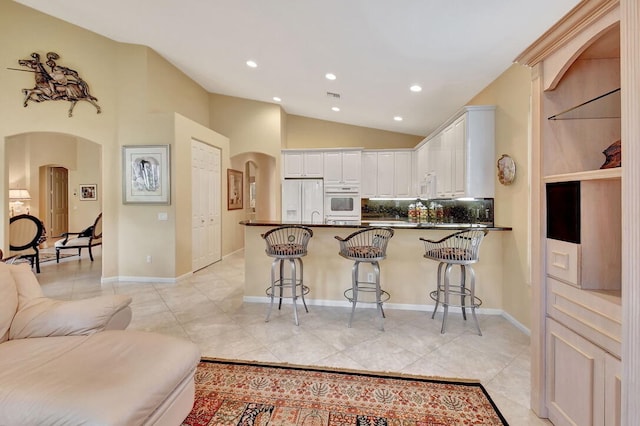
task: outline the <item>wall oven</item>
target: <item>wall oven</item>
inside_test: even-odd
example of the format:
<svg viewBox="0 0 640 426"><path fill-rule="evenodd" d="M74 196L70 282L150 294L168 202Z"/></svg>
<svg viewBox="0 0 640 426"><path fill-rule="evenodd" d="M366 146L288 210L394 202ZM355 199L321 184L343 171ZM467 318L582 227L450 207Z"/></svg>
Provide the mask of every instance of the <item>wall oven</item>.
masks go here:
<svg viewBox="0 0 640 426"><path fill-rule="evenodd" d="M359 186L349 185L333 185L329 184L325 186L325 219L328 223L348 221L353 222L360 221L361 217L361 203L360 190Z"/></svg>

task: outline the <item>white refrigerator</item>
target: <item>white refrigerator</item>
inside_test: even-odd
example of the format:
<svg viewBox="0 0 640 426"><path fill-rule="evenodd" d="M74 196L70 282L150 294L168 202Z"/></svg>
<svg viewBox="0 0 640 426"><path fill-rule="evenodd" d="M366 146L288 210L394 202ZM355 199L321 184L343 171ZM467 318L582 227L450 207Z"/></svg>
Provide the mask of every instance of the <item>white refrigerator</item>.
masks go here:
<svg viewBox="0 0 640 426"><path fill-rule="evenodd" d="M284 179L282 183L282 222L307 223L324 223L324 194L323 179Z"/></svg>

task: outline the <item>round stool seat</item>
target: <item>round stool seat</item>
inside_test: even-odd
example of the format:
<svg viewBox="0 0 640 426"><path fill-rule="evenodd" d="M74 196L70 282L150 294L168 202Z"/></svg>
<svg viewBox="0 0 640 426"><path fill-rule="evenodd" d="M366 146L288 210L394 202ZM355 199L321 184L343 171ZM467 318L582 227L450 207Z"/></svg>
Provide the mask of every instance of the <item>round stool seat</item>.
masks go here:
<svg viewBox="0 0 640 426"><path fill-rule="evenodd" d="M380 260L384 258L385 254L384 250L380 247L372 246L354 246L352 247L346 247L343 254L341 251L341 255L346 258L352 260Z"/></svg>
<svg viewBox="0 0 640 426"><path fill-rule="evenodd" d="M287 243L285 244L275 244L269 247L267 251L267 255L273 257L299 257L307 255L307 250L305 246L301 244L293 244Z"/></svg>
<svg viewBox="0 0 640 426"><path fill-rule="evenodd" d="M448 263L458 264L459 263L473 263L477 262L477 256L474 260L474 254L472 250L458 247L442 247L440 248L435 248L430 250L425 253L424 257L434 260L441 261Z"/></svg>

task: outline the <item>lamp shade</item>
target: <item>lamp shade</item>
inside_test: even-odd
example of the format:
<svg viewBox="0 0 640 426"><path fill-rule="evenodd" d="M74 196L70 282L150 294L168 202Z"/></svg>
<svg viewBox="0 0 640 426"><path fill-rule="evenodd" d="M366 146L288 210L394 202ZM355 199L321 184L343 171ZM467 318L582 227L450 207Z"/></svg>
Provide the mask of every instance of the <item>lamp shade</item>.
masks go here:
<svg viewBox="0 0 640 426"><path fill-rule="evenodd" d="M31 198L30 194L29 194L28 190L24 189L10 189L9 192L9 196L10 200L30 200Z"/></svg>

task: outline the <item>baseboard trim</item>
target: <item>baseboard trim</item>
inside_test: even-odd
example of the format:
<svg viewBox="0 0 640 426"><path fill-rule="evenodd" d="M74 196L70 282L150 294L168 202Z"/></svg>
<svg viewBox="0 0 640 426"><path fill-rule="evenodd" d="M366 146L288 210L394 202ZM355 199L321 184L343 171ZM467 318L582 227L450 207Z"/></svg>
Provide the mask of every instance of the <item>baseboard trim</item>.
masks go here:
<svg viewBox="0 0 640 426"><path fill-rule="evenodd" d="M528 336L530 337L531 335L531 330L525 326L508 313L504 311L502 311L502 316L513 325Z"/></svg>
<svg viewBox="0 0 640 426"><path fill-rule="evenodd" d="M384 306L390 309L432 312L435 305L421 304L409 304L385 303ZM343 301L316 299L309 299L305 299L307 305L312 306L342 307L347 308L351 308L351 303L345 300ZM269 303L271 298L264 296L244 296L242 301L249 303ZM506 316L503 310L490 308L478 308L476 311L477 314ZM375 308L375 303L358 302L358 307L368 307ZM461 313L463 311L458 307L450 307L449 312ZM288 304L292 303L292 299L283 299L283 303ZM510 318L506 317L504 318L511 322Z"/></svg>
<svg viewBox="0 0 640 426"><path fill-rule="evenodd" d="M118 276L105 278L101 278L101 284L121 282L156 283L164 283L173 284L190 277L192 274L192 272L188 272L178 277L172 278L155 277L139 276Z"/></svg>

